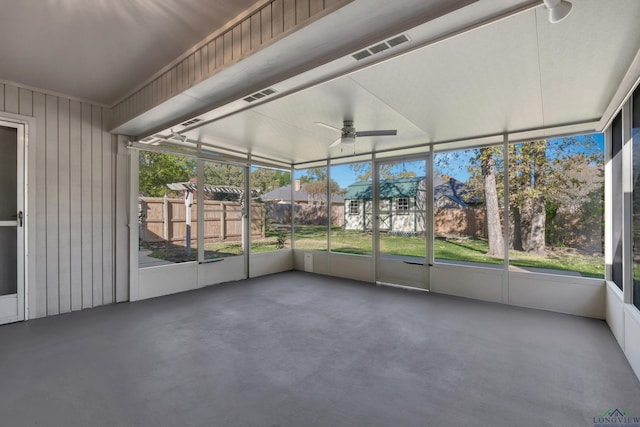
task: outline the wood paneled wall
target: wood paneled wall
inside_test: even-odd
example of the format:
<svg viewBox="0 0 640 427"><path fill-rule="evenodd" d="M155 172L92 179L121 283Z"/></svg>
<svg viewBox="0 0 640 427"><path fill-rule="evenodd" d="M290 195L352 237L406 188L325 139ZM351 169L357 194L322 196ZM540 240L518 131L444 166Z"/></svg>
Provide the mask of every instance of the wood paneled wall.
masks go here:
<svg viewBox="0 0 640 427"><path fill-rule="evenodd" d="M35 118L35 129L30 129L27 154L28 204L27 210L28 254L28 286L29 318L51 315L112 303L115 299L114 273L115 235L114 223L115 173L117 147L115 138L109 133L110 111L106 108L58 96L36 92L6 84L0 84L0 118L4 112Z"/></svg>
<svg viewBox="0 0 640 427"><path fill-rule="evenodd" d="M263 5L248 12L222 30L215 33L197 45L187 54L176 61L156 77L113 107L113 128L121 125L211 76L232 64L250 55L290 33L304 26L318 18L353 0L269 0Z"/></svg>

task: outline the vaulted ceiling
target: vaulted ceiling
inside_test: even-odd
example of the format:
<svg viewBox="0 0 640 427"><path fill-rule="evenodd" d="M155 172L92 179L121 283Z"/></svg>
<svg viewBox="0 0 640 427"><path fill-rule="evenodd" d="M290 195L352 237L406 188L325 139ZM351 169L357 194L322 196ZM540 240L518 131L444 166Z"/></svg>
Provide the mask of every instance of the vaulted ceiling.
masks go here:
<svg viewBox="0 0 640 427"><path fill-rule="evenodd" d="M535 138L561 132L591 132L601 129L612 109L622 101L621 81L637 81L640 43L640 1L620 0L612 3L595 0L572 0L573 10L566 20L551 25L541 0L394 0L355 0L134 119L117 131L140 139L153 135L166 139L176 132L192 142L201 142L220 149L292 163L439 143L462 147L471 137L500 142L503 132ZM4 0L0 32L0 79L111 105L212 32L257 3L252 0L137 0L47 0L37 1ZM357 130L397 129L397 136L359 137L354 145L329 147L341 134L316 122L341 128L344 120L353 120ZM408 41L359 61L352 56L400 34ZM244 100L253 90L272 89L275 94L250 103ZM199 117L199 124L180 127L183 118Z"/></svg>
<svg viewBox="0 0 640 427"><path fill-rule="evenodd" d="M276 94L250 106L243 100L200 115L203 122L190 128L172 127L160 135L170 136L170 132L180 132L190 141L198 141L218 147L294 163L436 143L485 137L501 142L503 133L518 133L523 136L540 137L565 132L592 132L597 130L619 87L640 49L640 1L617 1L614 7L605 7L599 0L574 0L573 12L563 22L550 24L544 5L536 4L511 14L482 21L490 15L481 1L403 31L409 42L397 47L397 52L380 61L373 60L363 67L349 54L296 77L271 85ZM357 130L398 129L397 136L360 137L354 145L329 147L341 133L315 123L320 122L340 128L344 120L354 120ZM475 20L477 25L437 39L435 29L452 28ZM321 30L324 19L315 24ZM350 12L347 5L341 13Z"/></svg>

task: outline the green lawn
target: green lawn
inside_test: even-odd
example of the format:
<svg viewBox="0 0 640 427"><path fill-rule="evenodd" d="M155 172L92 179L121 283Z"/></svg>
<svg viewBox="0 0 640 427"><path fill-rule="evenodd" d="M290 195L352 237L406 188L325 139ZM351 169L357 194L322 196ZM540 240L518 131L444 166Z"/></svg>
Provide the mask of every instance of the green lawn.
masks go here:
<svg viewBox="0 0 640 427"><path fill-rule="evenodd" d="M510 251L510 264L519 267L571 271L586 277L602 278L604 274L604 261L603 256L595 256L576 253L566 250L555 250L549 249L545 257L523 252ZM435 260L472 262L501 265L504 260L487 256L488 246L487 240L478 238L458 239L443 239L437 238L434 243ZM355 231L345 231L338 227L333 227L331 231L331 251L358 254L372 254L372 242L371 233ZM382 254L420 257L424 257L426 252L425 242L424 238L381 235L380 242ZM318 226L298 226L296 228L296 238L295 245L296 249L321 250L326 250L326 228Z"/></svg>
<svg viewBox="0 0 640 427"><path fill-rule="evenodd" d="M510 265L518 267L575 272L586 277L602 278L604 274L604 257L577 253L568 249L557 250L549 249L545 257L523 252L510 251ZM457 239L447 239L437 238L434 243L435 260L470 262L501 265L504 260L487 256L488 246L486 239L475 238ZM372 254L372 237L370 232L346 231L334 226L331 230L331 251L336 252L366 255ZM420 237L412 237L381 235L380 246L382 254L425 258L426 252L425 238ZM327 250L327 242L326 227L320 226L296 225L295 232L295 249L318 250ZM205 259L233 256L242 254L241 242L205 243ZM267 232L266 239L253 240L251 250L256 253L277 250L278 231ZM169 250L157 249L150 256L177 262L184 261L184 247L174 247ZM285 248L291 248L291 237L285 228ZM193 253L198 253L194 247Z"/></svg>

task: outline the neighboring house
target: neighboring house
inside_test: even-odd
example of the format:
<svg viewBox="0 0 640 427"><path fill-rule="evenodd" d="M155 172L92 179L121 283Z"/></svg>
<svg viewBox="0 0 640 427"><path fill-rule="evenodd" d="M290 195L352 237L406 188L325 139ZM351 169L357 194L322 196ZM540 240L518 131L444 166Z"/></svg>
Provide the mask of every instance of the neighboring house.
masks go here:
<svg viewBox="0 0 640 427"><path fill-rule="evenodd" d="M448 178L445 180L440 176L434 177L434 208L463 208L474 207L478 205L479 201L477 197L470 198L468 195L468 191L464 183L453 178Z"/></svg>
<svg viewBox="0 0 640 427"><path fill-rule="evenodd" d="M305 189L305 185L301 184L300 180L296 180L293 195L294 204L301 205L324 205L325 203L324 197L319 197L309 193ZM291 201L291 185L287 185L266 193L261 196L262 202L269 202L281 204L289 204ZM332 194L331 204L334 206L342 206L345 198L339 194Z"/></svg>
<svg viewBox="0 0 640 427"><path fill-rule="evenodd" d="M410 177L381 180L380 189L379 229L390 233L411 234L417 234L425 232L426 190L426 177ZM372 230L372 181L361 181L348 186L344 197L345 219L345 230ZM466 192L465 184L452 178L446 181L437 176L434 181L434 208L469 208L468 204L462 199Z"/></svg>

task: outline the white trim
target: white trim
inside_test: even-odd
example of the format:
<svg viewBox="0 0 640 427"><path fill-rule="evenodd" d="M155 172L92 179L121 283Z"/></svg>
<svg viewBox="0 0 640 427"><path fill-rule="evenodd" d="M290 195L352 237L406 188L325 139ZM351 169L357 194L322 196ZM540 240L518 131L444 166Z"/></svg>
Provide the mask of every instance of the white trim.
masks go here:
<svg viewBox="0 0 640 427"><path fill-rule="evenodd" d="M623 106L622 113L622 190L623 194L622 205L622 246L623 290L625 303L632 303L633 276L632 241L632 211L633 207L632 194L633 190L632 149L633 141L631 137L631 101L629 101Z"/></svg>
<svg viewBox="0 0 640 427"><path fill-rule="evenodd" d="M510 257L509 256L510 241L509 228L510 221L509 220L510 207L509 202L510 193L509 180L509 137L506 132L503 137L503 142L502 146L503 150L503 173L504 179L503 202L503 264L505 272L509 270ZM502 303L510 303L509 292L509 274L503 274L502 279Z"/></svg>
<svg viewBox="0 0 640 427"><path fill-rule="evenodd" d="M139 150L131 150L130 161L130 186L129 209L129 283L130 290L129 295L130 302L138 300L140 296L139 277L139 227L138 223L139 219L138 206L139 180Z"/></svg>
<svg viewBox="0 0 640 427"><path fill-rule="evenodd" d="M612 244L613 234L613 211L612 206L613 188L612 181L613 177L612 160L612 135L610 126L603 132L604 136L605 151L604 162L605 183L604 192L604 245L605 279L612 282L612 274L613 252Z"/></svg>
<svg viewBox="0 0 640 427"><path fill-rule="evenodd" d="M29 124L34 124L34 118L7 113L0 113L0 126L16 129L16 159L18 175L17 180L17 211L22 213L22 224L18 224L20 220L0 222L0 226L16 227L17 233L17 282L16 297L16 314L10 316L12 320L5 319L1 322L26 320L28 315L28 275L29 259L27 255L28 241L28 218L27 201L29 196L28 189L28 162L27 149ZM35 130L35 125L30 128Z"/></svg>

